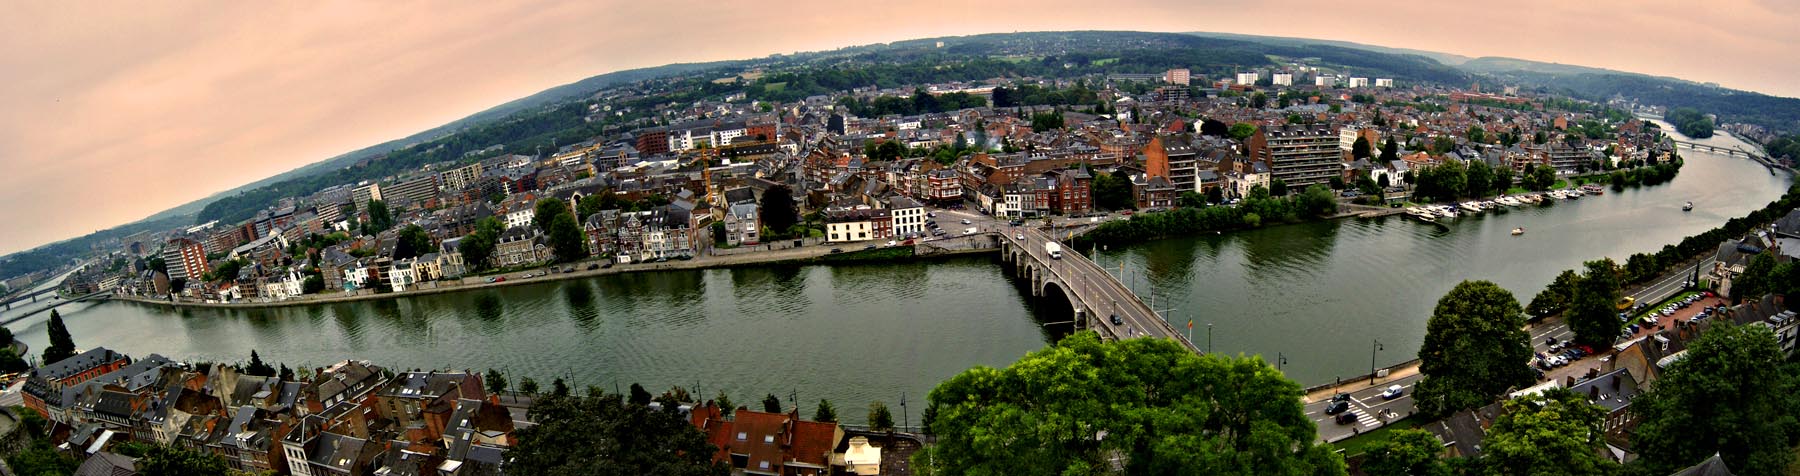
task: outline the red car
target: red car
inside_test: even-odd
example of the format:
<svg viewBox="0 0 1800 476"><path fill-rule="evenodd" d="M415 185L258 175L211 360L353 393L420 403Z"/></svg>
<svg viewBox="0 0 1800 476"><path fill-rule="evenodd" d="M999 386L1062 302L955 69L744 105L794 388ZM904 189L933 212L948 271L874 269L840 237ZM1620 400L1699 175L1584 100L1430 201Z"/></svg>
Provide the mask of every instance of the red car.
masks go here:
<svg viewBox="0 0 1800 476"><path fill-rule="evenodd" d="M1133 211L1129 210L1124 210L1126 211L1121 212L1122 215L1129 216L1133 214Z"/></svg>

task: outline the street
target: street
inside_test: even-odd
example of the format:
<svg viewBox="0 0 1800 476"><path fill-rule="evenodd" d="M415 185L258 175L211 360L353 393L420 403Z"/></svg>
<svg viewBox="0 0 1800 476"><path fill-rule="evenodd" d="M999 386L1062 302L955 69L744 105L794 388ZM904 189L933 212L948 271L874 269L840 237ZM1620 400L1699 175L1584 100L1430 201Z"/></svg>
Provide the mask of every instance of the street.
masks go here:
<svg viewBox="0 0 1800 476"><path fill-rule="evenodd" d="M1337 424L1334 415L1327 415L1324 411L1331 399L1328 395L1305 404L1304 408L1307 417L1315 422L1319 441L1334 442L1377 428L1389 422L1412 415L1414 408L1412 396L1413 387L1423 378L1422 374L1414 373L1409 375L1391 378L1378 378L1375 385L1369 387L1367 379L1356 382L1345 382L1346 386L1355 385L1365 387L1347 392L1351 395L1350 412L1357 414L1357 421L1352 424ZM1383 400L1379 394L1392 385L1401 385L1404 390L1403 396L1390 400Z"/></svg>

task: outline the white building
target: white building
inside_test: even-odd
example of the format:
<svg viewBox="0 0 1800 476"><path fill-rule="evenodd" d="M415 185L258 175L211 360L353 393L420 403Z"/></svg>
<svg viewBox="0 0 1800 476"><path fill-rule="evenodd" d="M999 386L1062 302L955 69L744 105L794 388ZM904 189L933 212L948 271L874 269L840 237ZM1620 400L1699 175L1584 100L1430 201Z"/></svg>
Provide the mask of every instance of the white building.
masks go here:
<svg viewBox="0 0 1800 476"><path fill-rule="evenodd" d="M1340 150L1347 151L1353 150L1354 143L1360 132L1359 128L1352 126L1347 126L1340 129L1340 133L1339 142ZM1375 146L1371 143L1371 149Z"/></svg>
<svg viewBox="0 0 1800 476"><path fill-rule="evenodd" d="M1315 86L1321 87L1325 87L1333 85L1334 81L1332 77L1326 76L1315 76Z"/></svg>
<svg viewBox="0 0 1800 476"><path fill-rule="evenodd" d="M1369 82L1368 78L1360 77L1350 77L1349 80L1349 88L1363 88L1369 86Z"/></svg>
<svg viewBox="0 0 1800 476"><path fill-rule="evenodd" d="M1280 86L1293 86L1293 75L1290 73L1276 73L1272 75L1272 84Z"/></svg>
<svg viewBox="0 0 1800 476"><path fill-rule="evenodd" d="M1252 85L1257 82L1259 78L1259 74L1255 72L1250 72L1246 73L1236 73L1236 82L1239 84L1248 85Z"/></svg>
<svg viewBox="0 0 1800 476"><path fill-rule="evenodd" d="M407 259L396 261L389 271L387 276L389 283L390 289L395 292L405 291L418 282L418 278L416 273L413 259Z"/></svg>
<svg viewBox="0 0 1800 476"><path fill-rule="evenodd" d="M1386 87L1390 88L1394 86L1393 79L1389 78L1376 78L1373 84L1377 87Z"/></svg>
<svg viewBox="0 0 1800 476"><path fill-rule="evenodd" d="M889 200L889 206L893 223L893 235L902 237L916 235L922 236L926 233L925 228L926 212L924 206L916 200L902 196L897 196Z"/></svg>

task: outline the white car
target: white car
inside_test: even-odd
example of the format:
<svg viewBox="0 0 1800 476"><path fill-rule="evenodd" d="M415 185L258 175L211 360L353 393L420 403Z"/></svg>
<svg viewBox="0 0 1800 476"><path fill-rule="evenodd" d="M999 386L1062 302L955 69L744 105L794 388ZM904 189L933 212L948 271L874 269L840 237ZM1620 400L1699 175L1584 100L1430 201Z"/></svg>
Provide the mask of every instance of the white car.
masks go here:
<svg viewBox="0 0 1800 476"><path fill-rule="evenodd" d="M1389 400L1400 397L1404 394L1404 388L1400 385L1395 384L1389 387L1379 394L1383 400Z"/></svg>
<svg viewBox="0 0 1800 476"><path fill-rule="evenodd" d="M891 240L886 242L884 246L891 247L896 245L898 243L895 241Z"/></svg>
<svg viewBox="0 0 1800 476"><path fill-rule="evenodd" d="M971 220L967 219L963 219L962 218L961 223L966 225L972 223Z"/></svg>

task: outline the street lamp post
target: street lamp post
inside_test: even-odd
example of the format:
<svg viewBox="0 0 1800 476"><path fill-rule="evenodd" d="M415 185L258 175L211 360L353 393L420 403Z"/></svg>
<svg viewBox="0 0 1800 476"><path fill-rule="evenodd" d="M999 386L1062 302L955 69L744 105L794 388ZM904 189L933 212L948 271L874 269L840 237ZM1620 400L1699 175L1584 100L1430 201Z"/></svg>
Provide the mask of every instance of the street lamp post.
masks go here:
<svg viewBox="0 0 1800 476"><path fill-rule="evenodd" d="M1277 364L1278 372L1280 372L1287 361L1286 357L1282 353L1278 351L1278 355Z"/></svg>
<svg viewBox="0 0 1800 476"><path fill-rule="evenodd" d="M1372 347L1371 357L1370 384L1372 387L1376 382L1375 371L1376 353L1381 350L1383 350L1383 346L1376 338Z"/></svg>
<svg viewBox="0 0 1800 476"><path fill-rule="evenodd" d="M1213 324L1208 322L1207 326L1208 344L1207 353L1209 354L1213 353Z"/></svg>

